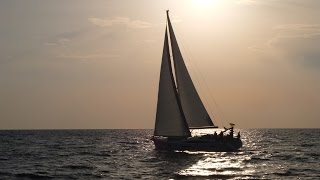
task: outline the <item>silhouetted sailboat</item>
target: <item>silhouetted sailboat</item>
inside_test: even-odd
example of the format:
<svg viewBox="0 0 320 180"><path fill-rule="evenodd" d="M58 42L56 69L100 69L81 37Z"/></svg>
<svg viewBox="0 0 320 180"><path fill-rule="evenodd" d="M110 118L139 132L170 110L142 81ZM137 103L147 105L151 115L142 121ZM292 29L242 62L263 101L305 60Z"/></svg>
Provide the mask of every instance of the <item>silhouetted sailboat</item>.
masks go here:
<svg viewBox="0 0 320 180"><path fill-rule="evenodd" d="M167 150L198 150L221 151L234 151L240 148L242 144L240 137L234 138L233 135L233 127L230 128L231 136L219 136L215 134L211 134L200 136L192 137L189 129L208 128L217 128L212 121L200 98L189 74L180 51L171 23L168 12L167 10L167 22L168 24L166 28L160 75L156 119L153 139L156 149ZM173 68L171 64L169 43L170 44L173 58L175 77L173 75Z"/></svg>

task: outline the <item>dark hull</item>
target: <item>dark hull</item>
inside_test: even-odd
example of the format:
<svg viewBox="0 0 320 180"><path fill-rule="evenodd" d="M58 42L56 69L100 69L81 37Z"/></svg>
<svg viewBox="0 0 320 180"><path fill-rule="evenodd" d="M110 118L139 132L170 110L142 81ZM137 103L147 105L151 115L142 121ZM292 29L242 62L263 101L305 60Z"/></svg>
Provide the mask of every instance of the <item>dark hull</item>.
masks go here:
<svg viewBox="0 0 320 180"><path fill-rule="evenodd" d="M225 137L223 138L216 138L210 137L212 138L193 137L185 139L171 139L160 137L155 137L152 139L154 142L155 146L157 150L164 150L168 151L179 150L184 151L182 150L201 151L223 152L227 152L238 151L242 146L242 142L240 138Z"/></svg>

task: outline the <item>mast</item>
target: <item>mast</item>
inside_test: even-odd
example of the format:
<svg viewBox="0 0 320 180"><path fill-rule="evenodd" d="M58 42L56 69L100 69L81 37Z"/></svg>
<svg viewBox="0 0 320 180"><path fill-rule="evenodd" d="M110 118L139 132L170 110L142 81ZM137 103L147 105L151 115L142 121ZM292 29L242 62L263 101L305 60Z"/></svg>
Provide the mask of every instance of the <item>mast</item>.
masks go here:
<svg viewBox="0 0 320 180"><path fill-rule="evenodd" d="M173 35L174 37L173 29L171 23L171 21L169 17L169 10L166 10L167 19L168 25L169 37L168 35L169 43L170 45L171 43L171 49L172 55L174 59L174 55L172 54L174 54L173 50L174 51L173 49L171 36ZM178 93L179 90L179 86L177 80L177 72L175 69L176 85L176 89ZM173 61L174 67L176 67L176 62L173 58ZM179 92L178 95L179 97ZM171 29L170 27L171 25ZM171 30L172 28L172 32ZM181 105L181 102L180 103Z"/></svg>

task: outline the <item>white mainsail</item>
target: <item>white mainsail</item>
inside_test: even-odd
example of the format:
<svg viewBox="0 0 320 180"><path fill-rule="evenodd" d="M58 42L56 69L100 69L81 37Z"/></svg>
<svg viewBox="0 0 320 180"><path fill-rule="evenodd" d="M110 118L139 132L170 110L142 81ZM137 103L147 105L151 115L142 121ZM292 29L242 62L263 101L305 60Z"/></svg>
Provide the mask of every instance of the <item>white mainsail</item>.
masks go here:
<svg viewBox="0 0 320 180"><path fill-rule="evenodd" d="M155 126L154 133L155 136L174 136L179 137L183 136L186 137L191 136L186 120L182 111L180 101L177 93L176 88L174 81L170 58L168 39L167 32L167 27L166 29L161 66L160 75L159 87L158 96L157 109Z"/></svg>
<svg viewBox="0 0 320 180"><path fill-rule="evenodd" d="M180 51L169 17L167 10L167 15L169 32L173 57L178 92L182 107L185 117L190 128L205 127L210 126L214 126L214 125L200 98L198 94L190 76L187 69Z"/></svg>

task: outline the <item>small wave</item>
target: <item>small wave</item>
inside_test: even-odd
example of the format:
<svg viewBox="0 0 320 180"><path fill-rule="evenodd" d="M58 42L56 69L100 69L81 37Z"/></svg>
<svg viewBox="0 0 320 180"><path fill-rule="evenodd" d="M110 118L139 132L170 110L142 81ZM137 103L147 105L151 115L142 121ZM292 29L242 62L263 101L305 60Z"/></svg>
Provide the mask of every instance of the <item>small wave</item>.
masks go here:
<svg viewBox="0 0 320 180"><path fill-rule="evenodd" d="M291 176L294 174L292 172L288 170L289 171L283 172L276 172L272 174L274 174L280 176Z"/></svg>
<svg viewBox="0 0 320 180"><path fill-rule="evenodd" d="M291 168L289 169L284 172L278 172L274 173L275 175L284 176L295 176L308 174L305 172L310 171L314 171L311 169L307 169L309 168L303 169L297 169Z"/></svg>
<svg viewBox="0 0 320 180"><path fill-rule="evenodd" d="M35 173L21 173L14 175L18 178L23 178L38 179L49 179L53 178L52 176L42 175Z"/></svg>
<svg viewBox="0 0 320 180"><path fill-rule="evenodd" d="M312 147L316 145L314 144L306 143L302 143L301 146L304 147Z"/></svg>
<svg viewBox="0 0 320 180"><path fill-rule="evenodd" d="M103 173L110 173L110 171L108 170L99 170Z"/></svg>
<svg viewBox="0 0 320 180"><path fill-rule="evenodd" d="M154 157L149 157L151 158L147 158L139 160L139 162L157 162L160 160L158 158Z"/></svg>
<svg viewBox="0 0 320 180"><path fill-rule="evenodd" d="M242 171L242 169L241 168L233 167L226 167L228 168L223 168L223 170L230 171Z"/></svg>
<svg viewBox="0 0 320 180"><path fill-rule="evenodd" d="M0 157L0 161L4 161L9 159L6 157Z"/></svg>
<svg viewBox="0 0 320 180"><path fill-rule="evenodd" d="M246 159L243 161L247 162L254 161L256 162L259 161L270 161L270 158L264 157L251 157L250 159Z"/></svg>
<svg viewBox="0 0 320 180"><path fill-rule="evenodd" d="M111 155L105 152L101 152L97 153L93 153L93 155L98 156L107 157L111 157Z"/></svg>
<svg viewBox="0 0 320 180"><path fill-rule="evenodd" d="M272 157L277 158L281 160L289 160L293 158L294 158L294 156L289 154L279 154L275 155Z"/></svg>
<svg viewBox="0 0 320 180"><path fill-rule="evenodd" d="M294 160L301 162L308 162L309 160L309 158L307 157L295 157Z"/></svg>
<svg viewBox="0 0 320 180"><path fill-rule="evenodd" d="M242 169L241 168L233 167L226 167L224 168L206 168L206 170L219 172L230 171L237 172L238 171L242 171Z"/></svg>
<svg viewBox="0 0 320 180"><path fill-rule="evenodd" d="M0 170L0 176L11 176L12 174L8 172L1 172Z"/></svg>
<svg viewBox="0 0 320 180"><path fill-rule="evenodd" d="M81 151L81 152L76 153L79 155L92 155L93 153L85 151Z"/></svg>
<svg viewBox="0 0 320 180"><path fill-rule="evenodd" d="M128 145L136 145L140 143L136 141L121 141L117 143Z"/></svg>
<svg viewBox="0 0 320 180"><path fill-rule="evenodd" d="M63 166L63 168L76 169L94 169L94 167L85 165L66 165L68 166Z"/></svg>
<svg viewBox="0 0 320 180"><path fill-rule="evenodd" d="M306 155L313 157L320 157L320 154L318 153L306 153Z"/></svg>

